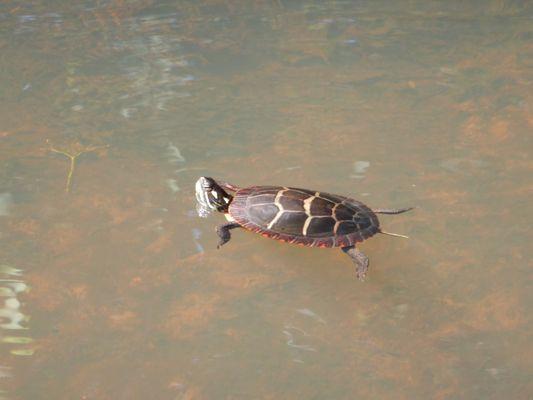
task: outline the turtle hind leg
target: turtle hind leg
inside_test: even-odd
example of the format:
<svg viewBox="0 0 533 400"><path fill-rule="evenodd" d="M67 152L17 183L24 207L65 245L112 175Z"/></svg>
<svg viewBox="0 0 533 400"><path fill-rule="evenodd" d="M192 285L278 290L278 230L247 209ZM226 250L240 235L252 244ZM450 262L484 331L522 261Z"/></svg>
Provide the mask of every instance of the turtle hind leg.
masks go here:
<svg viewBox="0 0 533 400"><path fill-rule="evenodd" d="M237 223L231 222L220 225L216 229L217 235L218 235L220 239L216 249L218 249L223 245L228 242L231 238L231 235L230 230L241 226Z"/></svg>
<svg viewBox="0 0 533 400"><path fill-rule="evenodd" d="M411 210L415 207L406 207L408 208L394 209L375 209L371 210L375 213L384 214L400 214Z"/></svg>
<svg viewBox="0 0 533 400"><path fill-rule="evenodd" d="M369 261L368 257L361 252L354 246L349 246L345 247L342 247L342 251L351 257L353 261L356 265L356 276L360 281L364 281L369 265Z"/></svg>

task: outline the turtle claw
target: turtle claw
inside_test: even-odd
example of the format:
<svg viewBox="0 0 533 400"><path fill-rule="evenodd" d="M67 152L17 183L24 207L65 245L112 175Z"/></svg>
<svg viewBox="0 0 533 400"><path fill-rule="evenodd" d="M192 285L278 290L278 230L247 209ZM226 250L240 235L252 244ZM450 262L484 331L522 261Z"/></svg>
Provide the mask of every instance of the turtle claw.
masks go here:
<svg viewBox="0 0 533 400"><path fill-rule="evenodd" d="M221 235L218 245L217 243L217 249L220 249L223 245L229 241L229 239L226 235L226 237L222 237ZM218 234L218 231L217 232Z"/></svg>
<svg viewBox="0 0 533 400"><path fill-rule="evenodd" d="M356 276L359 281L364 282L366 278L366 273L368 269L368 265L366 265L366 267L359 265L356 270Z"/></svg>

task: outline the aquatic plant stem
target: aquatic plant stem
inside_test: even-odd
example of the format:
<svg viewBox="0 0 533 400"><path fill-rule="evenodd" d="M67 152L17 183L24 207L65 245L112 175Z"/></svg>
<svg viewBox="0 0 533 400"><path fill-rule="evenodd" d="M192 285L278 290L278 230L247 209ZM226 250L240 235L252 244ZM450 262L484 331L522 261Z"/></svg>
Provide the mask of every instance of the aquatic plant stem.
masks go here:
<svg viewBox="0 0 533 400"><path fill-rule="evenodd" d="M109 147L106 145L104 146L100 146L88 147L82 150L81 150L74 154L69 153L69 152L57 149L53 147L50 147L50 151L63 155L69 158L70 162L69 173L68 171L67 179L65 187L65 192L69 194L71 186L73 174L75 169L76 161L79 156L85 153L91 152L99 149Z"/></svg>
<svg viewBox="0 0 533 400"><path fill-rule="evenodd" d="M68 174L65 188L65 192L69 193L71 185L73 173L74 173L76 159L83 153L79 152L73 155L65 151L59 150L52 147L51 146L50 150L56 153L61 154L69 158L70 160L70 166Z"/></svg>

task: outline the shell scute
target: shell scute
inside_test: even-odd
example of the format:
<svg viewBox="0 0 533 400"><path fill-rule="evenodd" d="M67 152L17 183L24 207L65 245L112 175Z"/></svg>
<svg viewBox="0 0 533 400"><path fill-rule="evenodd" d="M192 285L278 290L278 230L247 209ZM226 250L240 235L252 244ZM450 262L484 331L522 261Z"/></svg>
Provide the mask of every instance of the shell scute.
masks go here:
<svg viewBox="0 0 533 400"><path fill-rule="evenodd" d="M357 225L352 221L343 221L342 223L341 221L337 227L336 232L337 235L345 235L355 231L358 230Z"/></svg>
<svg viewBox="0 0 533 400"><path fill-rule="evenodd" d="M316 192L318 196L318 197L334 204L336 204L340 201L342 201L340 196L335 195L327 193L320 192Z"/></svg>
<svg viewBox="0 0 533 400"><path fill-rule="evenodd" d="M279 209L274 203L268 204L251 205L248 209L248 212L251 220L255 221L261 226L267 226L276 216L279 210Z"/></svg>
<svg viewBox="0 0 533 400"><path fill-rule="evenodd" d="M280 203L284 210L295 211L299 211L304 212L304 202L302 199L290 196L286 196L284 191L284 193L279 197L279 202Z"/></svg>
<svg viewBox="0 0 533 400"><path fill-rule="evenodd" d="M333 203L320 197L314 197L310 204L310 212L312 216L333 216L333 208L335 207L335 203Z"/></svg>
<svg viewBox="0 0 533 400"><path fill-rule="evenodd" d="M284 194L286 196L297 198L304 200L310 196L315 194L317 192L310 190L306 189L294 188L285 188L287 189Z"/></svg>
<svg viewBox="0 0 533 400"><path fill-rule="evenodd" d="M335 218L339 221L346 221L350 220L354 217L354 213L352 209L348 208L346 205L342 204L338 204L335 208L334 212Z"/></svg>
<svg viewBox="0 0 533 400"><path fill-rule="evenodd" d="M306 231L306 236L317 237L332 236L336 222L332 217L313 217L308 224Z"/></svg>
<svg viewBox="0 0 533 400"><path fill-rule="evenodd" d="M275 194L271 193L262 193L264 194L259 194L255 195L249 199L249 203L250 205L261 204L270 203L274 203L275 198Z"/></svg>
<svg viewBox="0 0 533 400"><path fill-rule="evenodd" d="M358 230L365 230L371 227L371 221L365 218L356 218L355 221L354 221Z"/></svg>
<svg viewBox="0 0 533 400"><path fill-rule="evenodd" d="M303 225L308 217L304 212L282 212L278 218L275 222L270 228L270 230L291 235L301 235Z"/></svg>

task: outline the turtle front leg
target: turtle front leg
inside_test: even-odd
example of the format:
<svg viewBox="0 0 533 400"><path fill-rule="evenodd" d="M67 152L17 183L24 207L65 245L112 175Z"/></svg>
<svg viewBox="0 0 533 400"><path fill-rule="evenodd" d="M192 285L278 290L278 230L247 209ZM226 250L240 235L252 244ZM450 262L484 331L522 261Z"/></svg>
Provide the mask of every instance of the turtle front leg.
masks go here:
<svg viewBox="0 0 533 400"><path fill-rule="evenodd" d="M369 258L361 252L354 246L348 246L346 247L342 247L343 252L350 256L356 265L356 276L360 281L364 281L369 264Z"/></svg>
<svg viewBox="0 0 533 400"><path fill-rule="evenodd" d="M216 231L220 239L216 249L218 249L223 245L228 242L231 238L231 235L230 230L241 226L237 223L231 222L220 225L216 229Z"/></svg>

